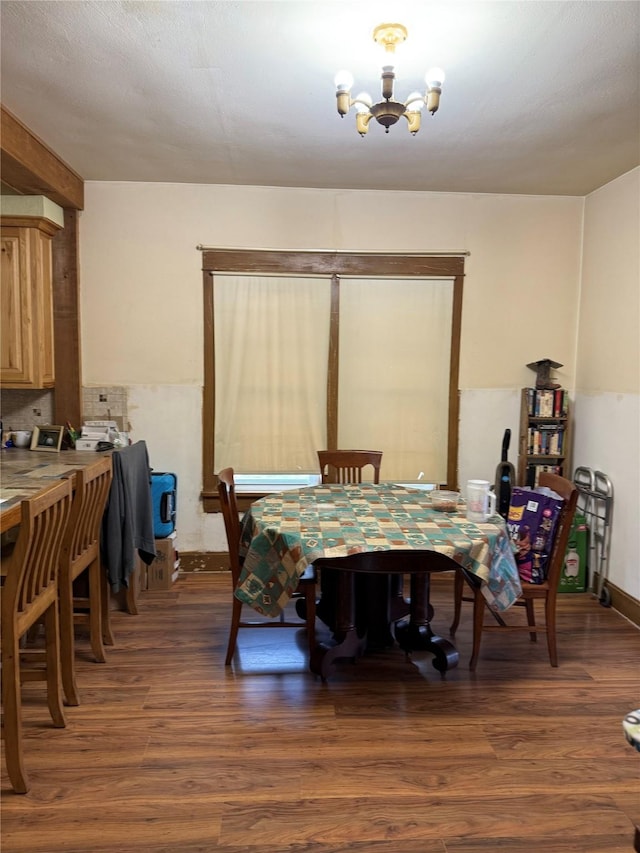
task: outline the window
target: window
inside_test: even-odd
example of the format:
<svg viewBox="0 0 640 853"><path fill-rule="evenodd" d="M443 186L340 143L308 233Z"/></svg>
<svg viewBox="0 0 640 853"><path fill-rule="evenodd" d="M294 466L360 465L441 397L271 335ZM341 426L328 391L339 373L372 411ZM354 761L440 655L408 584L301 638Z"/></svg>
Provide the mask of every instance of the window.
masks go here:
<svg viewBox="0 0 640 853"><path fill-rule="evenodd" d="M217 470L230 466L239 472L260 474L314 470L313 449L325 445L327 371L331 294L330 281L298 276L216 275L213 283L214 299L215 418L214 427L214 462Z"/></svg>
<svg viewBox="0 0 640 853"><path fill-rule="evenodd" d="M384 449L380 477L407 480L416 479L421 472L433 483L447 482L449 371L453 298L453 281L446 279L416 279L341 279L338 385L338 446Z"/></svg>
<svg viewBox="0 0 640 853"><path fill-rule="evenodd" d="M203 404L203 502L206 511L217 511L217 470L230 465L241 475L304 477L317 472L316 450L326 447L371 447L384 450L382 479L412 480L422 472L435 481L454 485L457 478L458 368L464 260L462 256L353 254L337 252L288 252L203 249L203 269L205 332L205 382Z"/></svg>

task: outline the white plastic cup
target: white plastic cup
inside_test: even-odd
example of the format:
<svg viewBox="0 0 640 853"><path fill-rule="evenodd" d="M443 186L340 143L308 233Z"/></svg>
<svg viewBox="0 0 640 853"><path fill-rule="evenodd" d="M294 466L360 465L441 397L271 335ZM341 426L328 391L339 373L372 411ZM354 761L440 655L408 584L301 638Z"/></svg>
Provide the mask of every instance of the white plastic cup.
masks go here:
<svg viewBox="0 0 640 853"><path fill-rule="evenodd" d="M490 491L491 485L487 480L468 480L466 489L467 509L466 516L469 521L480 523L486 522L496 512L496 495Z"/></svg>
<svg viewBox="0 0 640 853"><path fill-rule="evenodd" d="M23 430L19 430L12 433L12 440L15 447L20 448L26 448L30 446L32 434L31 431Z"/></svg>

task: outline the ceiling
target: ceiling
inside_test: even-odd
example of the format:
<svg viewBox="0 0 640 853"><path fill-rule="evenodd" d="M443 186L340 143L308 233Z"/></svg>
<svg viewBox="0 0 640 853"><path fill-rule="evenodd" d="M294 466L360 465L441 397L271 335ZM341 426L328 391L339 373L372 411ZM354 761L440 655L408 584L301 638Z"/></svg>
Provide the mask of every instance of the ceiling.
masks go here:
<svg viewBox="0 0 640 853"><path fill-rule="evenodd" d="M585 195L640 163L640 2L628 2L400 2L308 0L217 2L183 0L156 2L1 0L2 103L86 180L199 183L456 192ZM353 112L341 120L336 110L334 74L346 66L355 76L353 95L364 89L378 100L384 52L371 38L374 26L392 20L406 25L410 37L397 49L397 100L422 87L426 69L436 64L447 72L438 114L423 113L421 132L412 137L403 120L387 134L373 121L365 138L356 133Z"/></svg>

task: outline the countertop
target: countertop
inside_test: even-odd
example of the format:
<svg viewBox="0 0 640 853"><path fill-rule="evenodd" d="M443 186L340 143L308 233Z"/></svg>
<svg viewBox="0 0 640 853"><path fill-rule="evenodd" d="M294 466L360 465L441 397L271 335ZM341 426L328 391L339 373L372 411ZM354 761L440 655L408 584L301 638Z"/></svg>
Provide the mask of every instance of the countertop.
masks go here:
<svg viewBox="0 0 640 853"><path fill-rule="evenodd" d="M91 464L104 454L93 451L72 451L46 452L15 448L3 448L0 452L0 531L5 531L20 522L20 501L40 491L52 482L69 474L78 468Z"/></svg>

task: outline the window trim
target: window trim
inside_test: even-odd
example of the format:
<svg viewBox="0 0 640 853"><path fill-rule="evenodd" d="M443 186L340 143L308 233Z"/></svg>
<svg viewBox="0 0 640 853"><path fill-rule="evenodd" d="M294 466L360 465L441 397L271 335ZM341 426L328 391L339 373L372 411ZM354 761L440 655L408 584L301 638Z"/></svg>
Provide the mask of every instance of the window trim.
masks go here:
<svg viewBox="0 0 640 853"><path fill-rule="evenodd" d="M455 254L410 254L358 253L339 251L316 251L224 249L199 247L202 252L204 338L204 376L202 422L202 498L204 512L219 512L218 479L214 471L215 377L215 351L212 277L217 273L305 275L324 276L331 279L332 294L331 305L332 315L329 362L327 417L327 444L330 449L337 440L337 405L338 397L337 378L339 318L338 313L339 276L354 276L444 278L453 280L452 328L449 378L447 485L457 488L459 397L458 385L465 253ZM262 494L245 493L240 500L242 510Z"/></svg>

